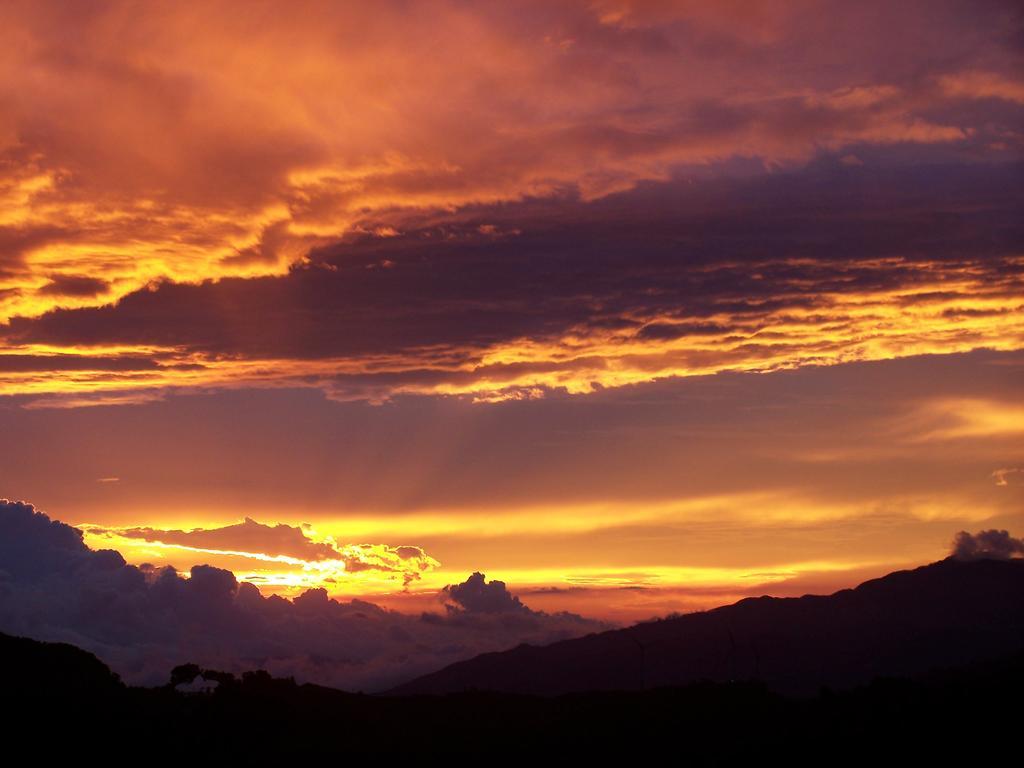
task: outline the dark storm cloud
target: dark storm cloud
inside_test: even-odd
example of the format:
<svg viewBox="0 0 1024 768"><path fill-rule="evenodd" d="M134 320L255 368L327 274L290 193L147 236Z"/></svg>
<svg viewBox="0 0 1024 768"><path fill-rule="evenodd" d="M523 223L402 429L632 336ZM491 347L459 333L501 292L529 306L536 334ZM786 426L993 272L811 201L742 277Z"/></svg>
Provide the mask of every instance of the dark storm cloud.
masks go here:
<svg viewBox="0 0 1024 768"><path fill-rule="evenodd" d="M82 297L92 297L106 292L109 287L108 283L100 279L83 276L61 275L52 277L38 292L44 295L49 296Z"/></svg>
<svg viewBox="0 0 1024 768"><path fill-rule="evenodd" d="M49 518L26 503L0 500L0 631L40 639L70 642L98 655L129 682L155 684L166 682L171 667L188 661L237 672L260 666L280 675L346 688L384 688L460 659L525 642L546 642L592 632L606 625L569 614L549 614L527 610L512 623L484 612L462 611L452 618L440 614L408 615L390 611L364 601L341 602L329 599L324 589L309 590L293 602L277 597L264 598L252 584L239 583L230 571L197 564L186 579L169 567L129 566L116 551L87 548L79 530Z"/></svg>
<svg viewBox="0 0 1024 768"><path fill-rule="evenodd" d="M282 278L232 279L198 285L163 284L128 296L112 307L54 311L36 319L16 318L1 331L8 343L168 345L206 354L299 359L395 354L420 347L434 350L425 360L456 361L472 360L480 348L524 337L546 340L576 330L635 327L640 341L730 332L740 320L755 325L770 313L814 309L829 317L829 294L855 296L866 291L908 290L943 278L954 284L969 270L1002 296L1022 290L1021 265L1011 259L1024 236L1019 214L1024 208L1021 165L852 169L824 165L799 174L653 185L589 204L570 201L471 209L447 224L412 223L411 229L391 238L355 237L345 244L315 252L310 263ZM494 238L479 231L486 225L517 229L517 234ZM731 324L706 319L722 313L732 316Z"/></svg>
<svg viewBox="0 0 1024 768"><path fill-rule="evenodd" d="M675 339L685 336L691 336L712 335L728 333L734 327L710 323L692 323L682 322L673 324L657 323L652 323L641 328L637 333L637 337L643 339Z"/></svg>
<svg viewBox="0 0 1024 768"><path fill-rule="evenodd" d="M0 357L0 373L22 373L56 371L139 371L156 370L162 367L157 361L133 356L115 357L106 357L83 355L43 355L5 354Z"/></svg>

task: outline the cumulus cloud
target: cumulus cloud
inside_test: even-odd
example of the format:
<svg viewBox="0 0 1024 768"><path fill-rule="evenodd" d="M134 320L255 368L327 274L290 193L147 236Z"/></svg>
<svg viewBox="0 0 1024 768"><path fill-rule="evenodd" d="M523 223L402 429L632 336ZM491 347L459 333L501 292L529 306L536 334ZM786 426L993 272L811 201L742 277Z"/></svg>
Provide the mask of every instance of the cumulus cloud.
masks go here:
<svg viewBox="0 0 1024 768"><path fill-rule="evenodd" d="M1003 560L1018 557L1024 557L1024 539L1013 537L1005 530L990 529L972 534L966 531L960 531L953 541L951 554L955 559L964 560L995 559Z"/></svg>
<svg viewBox="0 0 1024 768"><path fill-rule="evenodd" d="M521 601L518 597L509 592L504 582L498 580L486 581L485 575L479 572L473 572L464 583L444 587L442 595L449 600L448 606L449 610L457 612L482 613L532 613Z"/></svg>
<svg viewBox="0 0 1024 768"><path fill-rule="evenodd" d="M263 667L272 673L347 689L379 690L478 653L506 648L524 642L545 643L602 629L605 625L570 613L548 614L526 608L499 581L488 584L480 573L446 591L447 598L459 607L445 613L401 614L362 600L341 601L330 599L324 589L310 589L293 601L276 596L264 597L254 585L238 581L232 572L206 565L195 565L187 577L170 567L130 566L117 551L89 549L79 530L50 518L27 503L2 500L0 504L0 631L46 640L69 642L95 653L130 683L164 684L172 667L188 662L233 672ZM418 557L415 547L403 547L395 556Z"/></svg>

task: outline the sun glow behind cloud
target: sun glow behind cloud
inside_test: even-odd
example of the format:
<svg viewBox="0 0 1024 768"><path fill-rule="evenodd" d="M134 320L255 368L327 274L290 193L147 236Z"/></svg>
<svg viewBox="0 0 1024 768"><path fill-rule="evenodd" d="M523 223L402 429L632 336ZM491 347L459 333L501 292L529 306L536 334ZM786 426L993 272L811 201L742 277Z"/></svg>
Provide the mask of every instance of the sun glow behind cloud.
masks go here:
<svg viewBox="0 0 1024 768"><path fill-rule="evenodd" d="M117 531L81 526L88 546L95 549L116 549L131 563L159 568L170 565L186 573L192 565L202 563L233 571L238 579L255 585L265 594L296 598L308 590L322 588L338 600L361 598L404 611L436 610L439 590L466 577L459 571L446 568L425 553L401 572L378 568L391 548L381 545L351 545L340 549L348 558L357 557L362 567L351 569L352 559L304 560L300 558L255 552L218 550L157 541L140 542L137 538L120 535ZM767 567L644 565L642 569L601 565L539 568L501 568L495 575L525 593L536 592L535 604L557 610L570 610L585 602L604 599L606 604L588 606L591 615L617 620L634 620L670 610L674 593L679 593L688 609L710 607L732 597L737 598L756 591L772 592L773 586L809 576L827 582L830 574L864 573L883 568L883 561L783 561Z"/></svg>
<svg viewBox="0 0 1024 768"><path fill-rule="evenodd" d="M183 572L200 563L226 569L270 594L296 597L308 589L323 588L337 599L365 598L403 609L431 604L438 590L465 577L470 567L463 556L450 568L419 547L338 543L347 540L415 541L423 537L478 549L482 541L526 541L544 559L549 543L567 535L586 536L620 531L682 527L698 530L706 526L760 529L794 529L855 524L864 518L863 503L837 504L822 498L802 498L791 490L772 493L744 493L651 503L613 503L496 510L486 524L462 512L423 512L400 516L347 517L341 522L328 517L314 527L307 524L267 526L248 519L243 523L206 523L140 528L78 524L92 549L116 549L132 564L171 565ZM543 604L564 610L603 593L612 607L592 606L596 616L634 620L651 611L667 612L675 604L696 608L716 605L726 598L787 588L788 582L841 583L842 574L870 574L892 564L887 558L857 557L805 560L779 555L754 557L737 541L733 559L749 558L753 565L675 564L648 553L641 565L609 551L588 556L578 552L570 566L527 565L517 556L498 559L491 573L522 591L539 590ZM999 514L999 509L980 506L966 512L960 502L936 496L907 496L888 500L900 515L938 526L985 521ZM248 525L260 531L287 530L307 544L310 552L294 554L262 551L238 538ZM203 537L224 533L220 549L202 543Z"/></svg>
<svg viewBox="0 0 1024 768"><path fill-rule="evenodd" d="M283 524L266 526L247 518L243 523L219 527L207 525L184 530L163 530L153 527L116 529L88 524L81 526L87 545L95 549L115 549L135 564L174 565L184 571L197 564L210 564L235 572L240 578L275 592L296 596L307 589L323 587L336 594L357 594L403 590L441 564L418 547L375 544L339 544L332 536L321 536L310 526L293 527Z"/></svg>

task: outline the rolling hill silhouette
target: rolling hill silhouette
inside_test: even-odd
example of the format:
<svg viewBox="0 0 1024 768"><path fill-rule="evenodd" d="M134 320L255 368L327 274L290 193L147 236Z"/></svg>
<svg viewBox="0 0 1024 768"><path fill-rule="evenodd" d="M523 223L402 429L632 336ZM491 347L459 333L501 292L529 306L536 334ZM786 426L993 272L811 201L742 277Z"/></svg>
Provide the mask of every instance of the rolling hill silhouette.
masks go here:
<svg viewBox="0 0 1024 768"><path fill-rule="evenodd" d="M393 694L438 694L477 690L520 694L549 695L602 690L628 691L709 681L759 680L780 694L811 694L823 687L842 689L866 683L880 676L917 676L936 668L975 663L1024 650L1024 560L981 560L966 562L951 558L912 570L897 572L830 595L793 598L754 597L714 610L640 624L541 647L523 645L505 652L485 654L450 666L395 688Z"/></svg>

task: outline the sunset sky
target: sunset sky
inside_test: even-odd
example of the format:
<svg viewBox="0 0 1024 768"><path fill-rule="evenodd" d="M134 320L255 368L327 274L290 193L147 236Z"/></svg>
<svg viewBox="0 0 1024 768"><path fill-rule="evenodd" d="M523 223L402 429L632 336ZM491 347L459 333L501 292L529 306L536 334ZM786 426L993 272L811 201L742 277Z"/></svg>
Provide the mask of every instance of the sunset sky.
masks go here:
<svg viewBox="0 0 1024 768"><path fill-rule="evenodd" d="M747 595L831 591L895 569L943 558L959 529L1024 529L1024 18L1019 3L983 0L874 2L380 1L371 3L9 2L0 7L0 491L81 530L92 549L117 549L130 564L223 567L268 594L296 597L311 587L410 613L430 608L475 571L503 581L529 608L619 623L716 605Z"/></svg>

